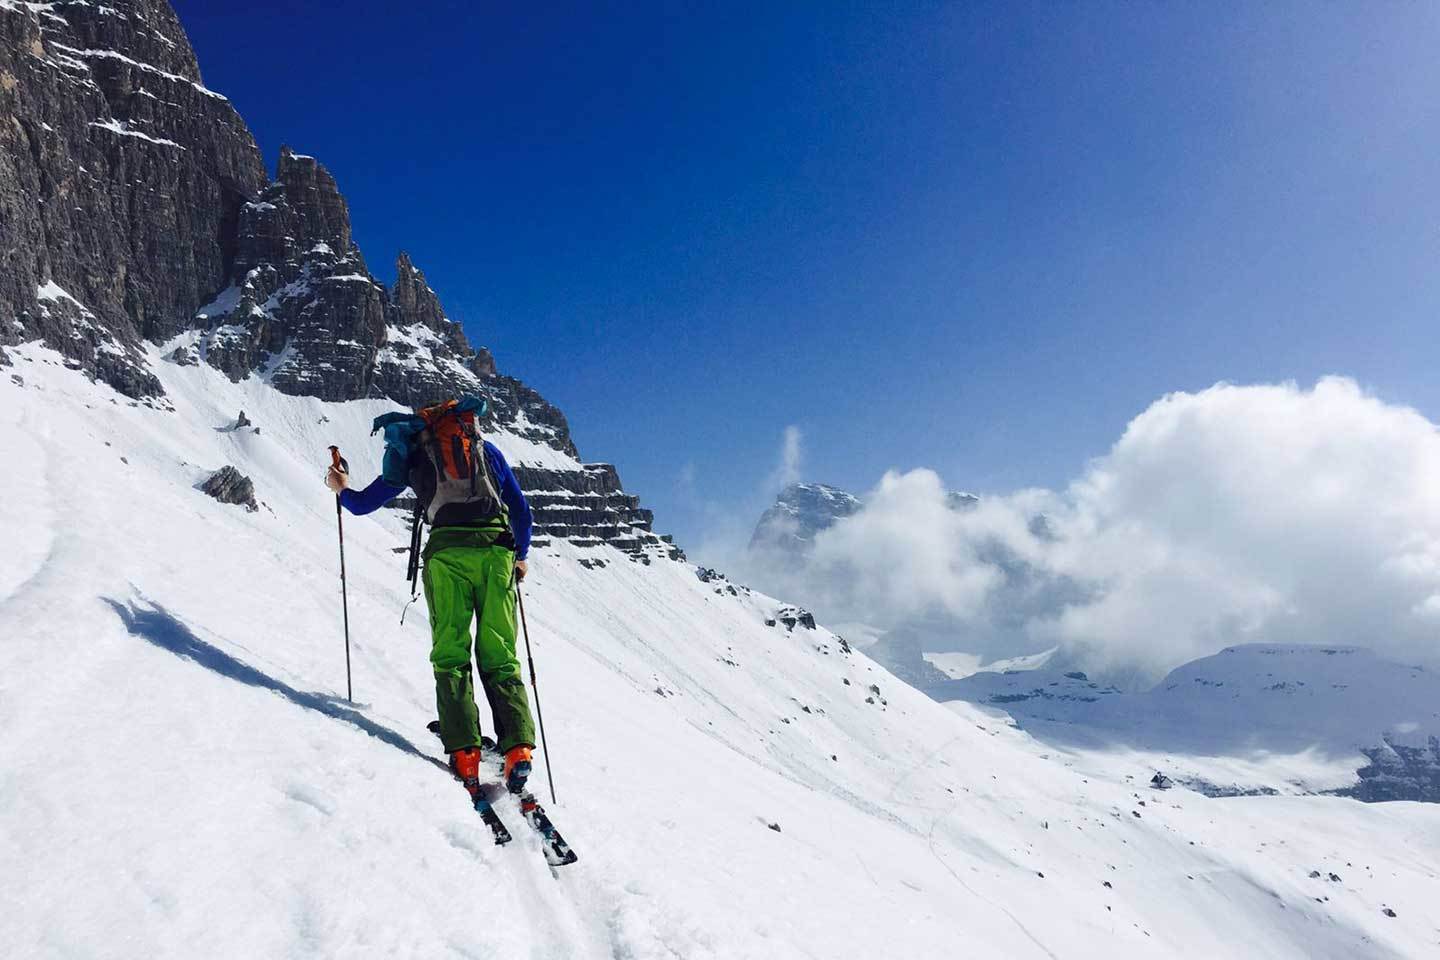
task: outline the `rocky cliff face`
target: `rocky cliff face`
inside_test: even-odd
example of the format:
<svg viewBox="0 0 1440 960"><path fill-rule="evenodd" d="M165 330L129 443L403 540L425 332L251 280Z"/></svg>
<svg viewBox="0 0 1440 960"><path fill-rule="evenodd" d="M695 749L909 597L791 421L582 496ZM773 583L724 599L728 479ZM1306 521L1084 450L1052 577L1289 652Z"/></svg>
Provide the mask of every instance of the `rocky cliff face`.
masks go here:
<svg viewBox="0 0 1440 960"><path fill-rule="evenodd" d="M188 327L196 307L220 287L235 254L235 226L242 203L265 185L265 173L254 139L228 100L203 85L193 52L171 8L162 0L134 0L107 5L75 2L35 3L0 0L0 302L0 346L40 338L78 367L136 398L160 391L139 350L141 339L162 340Z"/></svg>
<svg viewBox="0 0 1440 960"><path fill-rule="evenodd" d="M674 546L669 536L658 536L653 533L653 512L641 507L638 498L623 491L616 468L609 464L585 464L581 470L555 470L520 466L514 469L535 513L537 537L566 539L578 545L591 546L605 542L643 558L657 555L681 560L684 554Z"/></svg>
<svg viewBox="0 0 1440 960"><path fill-rule="evenodd" d="M332 176L322 164L282 147L275 178L258 196L239 207L234 265L222 291L196 312L196 323L205 333L197 342L199 357L237 380L256 372L284 392L338 400L384 395L413 407L461 392L481 392L482 378L495 375L494 363L487 350L472 350L460 326L447 318L434 292L406 254L400 253L393 292L372 276L351 234L348 208Z"/></svg>
<svg viewBox="0 0 1440 960"><path fill-rule="evenodd" d="M623 491L613 466L581 464L563 414L527 385L499 374L489 350L472 347L410 258L401 252L391 288L373 278L352 236L348 207L332 175L316 160L283 147L271 181L252 135L227 98L203 86L194 53L174 12L164 0L0 2L0 227L0 364L5 364L4 345L39 339L64 355L72 366L134 398L155 398L162 389L149 368L143 342L167 344L169 363L207 363L238 380L255 374L283 392L332 400L385 397L410 407L465 393L481 393L491 401L488 425L539 446L543 451L510 451L535 506L540 535L623 547L639 557L680 555L652 531L650 513Z"/></svg>
<svg viewBox="0 0 1440 960"><path fill-rule="evenodd" d="M1369 802L1403 800L1440 803L1440 737L1430 736L1424 746L1393 743L1385 737L1379 745L1361 750L1370 762L1357 772L1358 782L1354 787L1336 792Z"/></svg>

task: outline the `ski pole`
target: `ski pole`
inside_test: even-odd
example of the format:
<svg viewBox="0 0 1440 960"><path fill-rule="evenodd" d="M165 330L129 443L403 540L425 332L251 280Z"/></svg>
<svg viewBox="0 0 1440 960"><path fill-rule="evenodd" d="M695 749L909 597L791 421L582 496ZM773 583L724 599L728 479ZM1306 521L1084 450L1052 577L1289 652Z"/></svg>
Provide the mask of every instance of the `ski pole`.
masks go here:
<svg viewBox="0 0 1440 960"><path fill-rule="evenodd" d="M543 718L533 657L524 610L523 595L517 582L517 594L522 630L524 637L531 682L535 695L536 714L540 733L552 803L557 803L553 779L552 763L545 737Z"/></svg>
<svg viewBox="0 0 1440 960"><path fill-rule="evenodd" d="M342 605L344 628L347 689L347 702L353 703L353 695L351 675L350 641L348 627L348 591L345 570L343 539L343 517L340 497L337 492L335 499L339 542L340 574L342 589ZM342 458L338 447L331 444L329 448L332 458L331 468L348 476L348 463Z"/></svg>

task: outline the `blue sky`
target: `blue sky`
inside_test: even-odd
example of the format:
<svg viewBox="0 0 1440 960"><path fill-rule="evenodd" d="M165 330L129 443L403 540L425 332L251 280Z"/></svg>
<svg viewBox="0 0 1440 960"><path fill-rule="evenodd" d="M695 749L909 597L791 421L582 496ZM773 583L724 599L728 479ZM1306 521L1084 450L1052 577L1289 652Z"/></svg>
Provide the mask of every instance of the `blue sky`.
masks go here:
<svg viewBox="0 0 1440 960"><path fill-rule="evenodd" d="M982 492L1064 484L1116 440L1128 420L1167 391L1348 373L1384 397L1440 415L1436 311L1440 301L1440 59L1440 7L1416 4L850 4L630 6L626 9L461 3L177 3L208 84L232 97L272 163L282 141L320 158L338 178L371 269L390 280L396 251L407 248L472 339L566 411L583 456L617 462L624 480L686 544L702 542L727 515L748 526L789 424L803 431L804 476L862 490L889 468L935 467L952 485Z"/></svg>

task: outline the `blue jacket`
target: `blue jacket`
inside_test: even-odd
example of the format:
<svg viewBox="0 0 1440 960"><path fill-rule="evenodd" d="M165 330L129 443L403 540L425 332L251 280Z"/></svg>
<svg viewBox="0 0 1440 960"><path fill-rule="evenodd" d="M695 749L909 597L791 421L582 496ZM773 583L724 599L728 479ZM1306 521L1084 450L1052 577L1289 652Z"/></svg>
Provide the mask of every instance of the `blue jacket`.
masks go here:
<svg viewBox="0 0 1440 960"><path fill-rule="evenodd" d="M512 469L499 450L488 441L484 441L483 448L487 463L498 484L501 497L507 509L511 530L515 543L515 555L518 560L526 560L532 535L533 518L531 510ZM360 492L347 488L340 493L341 504L354 515L365 515L387 504L405 491L406 487L390 484L380 475Z"/></svg>

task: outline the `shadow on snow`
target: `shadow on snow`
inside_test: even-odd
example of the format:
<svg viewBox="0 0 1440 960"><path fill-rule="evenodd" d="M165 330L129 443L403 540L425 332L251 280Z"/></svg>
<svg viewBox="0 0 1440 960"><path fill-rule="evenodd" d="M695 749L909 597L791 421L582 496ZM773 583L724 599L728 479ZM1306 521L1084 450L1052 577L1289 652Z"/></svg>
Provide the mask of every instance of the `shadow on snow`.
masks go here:
<svg viewBox="0 0 1440 960"><path fill-rule="evenodd" d="M145 607L102 597L124 623L129 633L224 677L246 685L278 693L295 705L346 723L395 748L444 769L445 765L422 751L402 735L370 719L357 710L329 694L301 691L251 666L198 637L186 624L163 607L147 600Z"/></svg>

